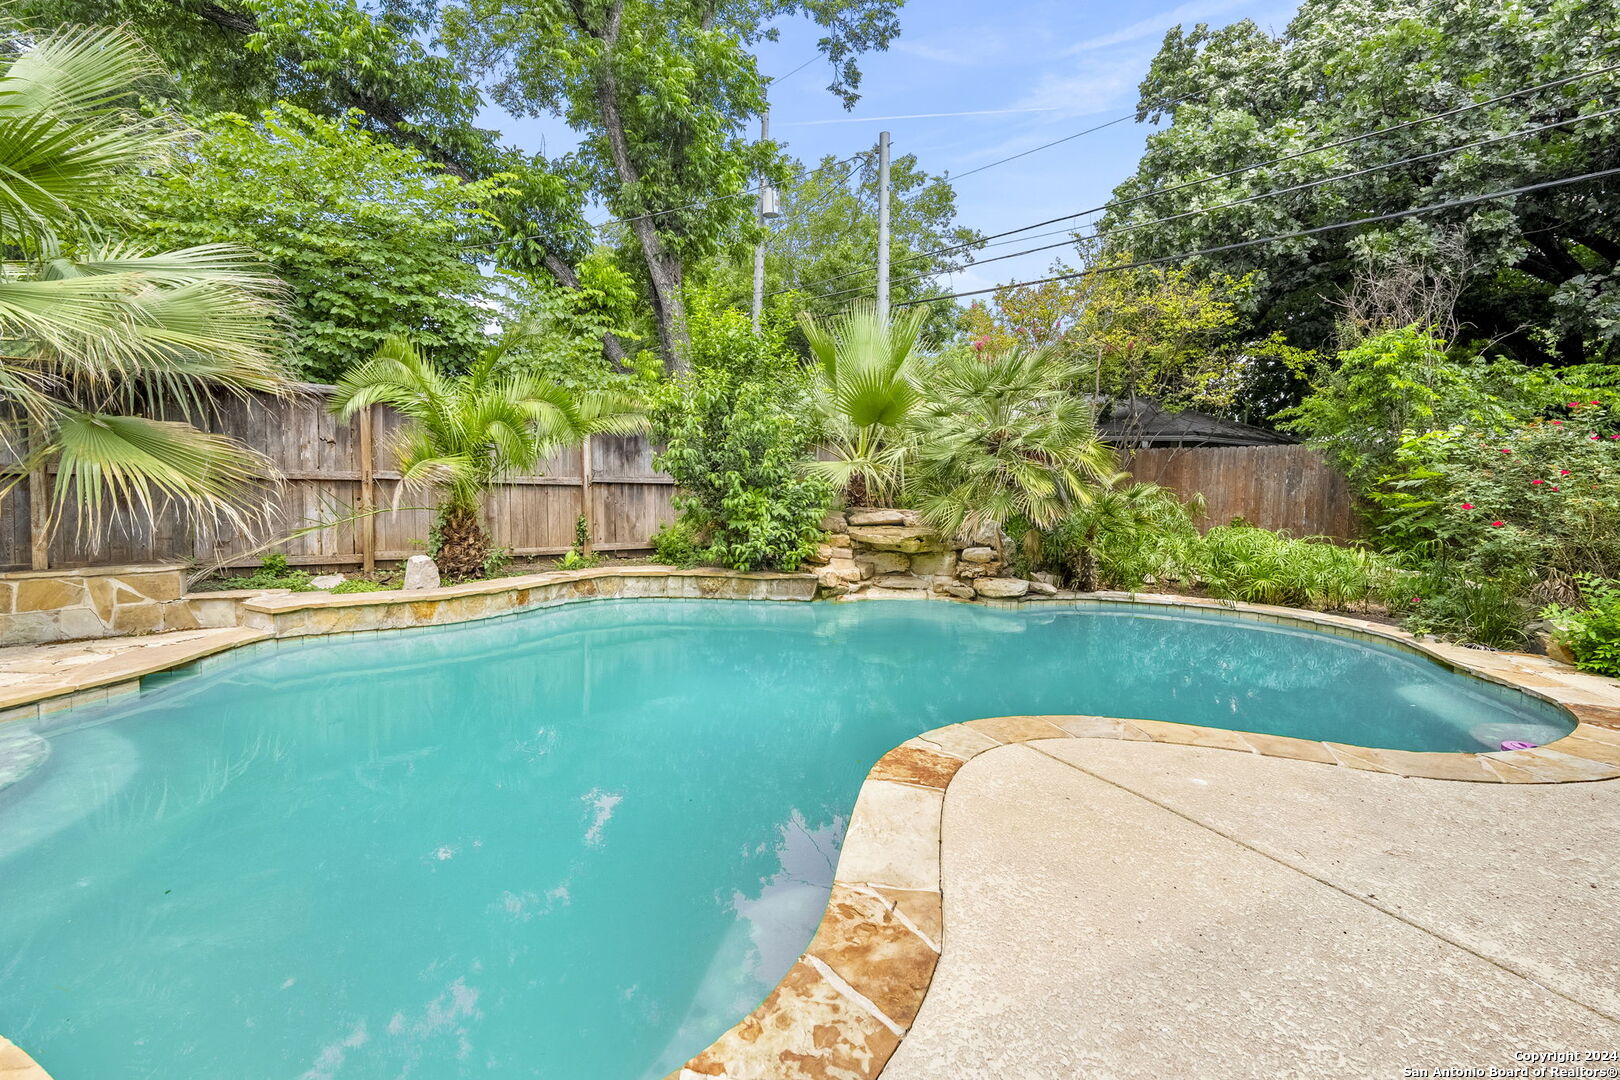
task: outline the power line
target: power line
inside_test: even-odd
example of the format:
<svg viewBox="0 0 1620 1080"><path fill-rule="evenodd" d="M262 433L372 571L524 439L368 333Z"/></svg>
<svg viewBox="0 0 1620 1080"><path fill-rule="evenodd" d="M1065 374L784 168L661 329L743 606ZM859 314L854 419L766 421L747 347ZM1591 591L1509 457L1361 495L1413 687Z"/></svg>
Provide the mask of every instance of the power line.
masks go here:
<svg viewBox="0 0 1620 1080"><path fill-rule="evenodd" d="M1097 267L1048 277L902 302L893 306L900 307L1000 292L1009 289L1069 280L1095 274L1111 273L1227 252L1279 241L1300 238L1357 226L1371 224L1523 194L1539 190L1573 184L1620 174L1620 167L1468 197L1276 235L1205 248L1190 252L1109 266Z"/></svg>
<svg viewBox="0 0 1620 1080"><path fill-rule="evenodd" d="M587 223L594 232L615 225L621 225L674 213L732 199L758 195L760 188L756 186L742 191L707 198L678 206L618 219L611 219L595 224ZM537 233L513 237L507 237L483 243L462 245L466 248L498 247L507 244L542 238L547 234ZM863 151L832 163L835 166L858 160L861 156L870 151ZM797 180L808 174L811 170L801 167L792 179Z"/></svg>
<svg viewBox="0 0 1620 1080"><path fill-rule="evenodd" d="M1136 118L1139 113L1133 112L1054 140L958 174L947 174L947 178L953 181L958 181L972 175L1030 155ZM1190 94L1166 103L1162 108L1171 108L1184 102L1197 95Z"/></svg>
<svg viewBox="0 0 1620 1080"><path fill-rule="evenodd" d="M1599 119L1620 113L1619 107L1600 112L1582 115L1431 152L1255 194L1224 203L1139 222L1131 222L1105 231L1098 229L1087 237L1075 236L1071 239L983 259L973 259L962 268L916 274L896 279L895 285L934 277L938 273L953 274L974 266L1070 246L1082 240L1101 238L1223 210L1344 180L1352 179L1393 168L1458 153L1467 150L1566 126L1582 121ZM821 295L824 300L860 290L859 286Z"/></svg>
<svg viewBox="0 0 1620 1080"><path fill-rule="evenodd" d="M1190 181L1120 200L1112 200L1098 206L981 237L975 241L940 248L907 257L900 261L909 262L979 247L986 241L1014 235L1079 217L1135 204L1153 198L1197 187L1303 157L1471 111L1517 97L1620 70L1620 63L1520 89L1488 99L1406 121L1360 135L1350 136L1267 160L1242 166L1201 179ZM868 264L851 271L795 286L800 289L822 285L870 271L874 265Z"/></svg>
<svg viewBox="0 0 1620 1080"><path fill-rule="evenodd" d="M772 86L778 85L794 76L819 58L821 54L818 52L786 74L769 80Z"/></svg>
<svg viewBox="0 0 1620 1080"><path fill-rule="evenodd" d="M839 193L870 151L864 151L851 159L845 159L850 162L841 175L831 182L827 191L815 201L795 208L782 215L778 222L786 222L823 206ZM833 163L834 168L840 163ZM823 167L818 166L816 171Z"/></svg>

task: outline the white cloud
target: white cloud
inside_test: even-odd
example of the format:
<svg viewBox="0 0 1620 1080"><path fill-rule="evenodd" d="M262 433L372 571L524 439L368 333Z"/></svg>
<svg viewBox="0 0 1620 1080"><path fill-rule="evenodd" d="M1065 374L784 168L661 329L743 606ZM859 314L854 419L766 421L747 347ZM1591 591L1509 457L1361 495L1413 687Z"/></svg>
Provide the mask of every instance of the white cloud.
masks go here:
<svg viewBox="0 0 1620 1080"><path fill-rule="evenodd" d="M1156 44L1173 25L1203 21L1242 5L1245 0L1188 0L1169 11L1143 19L1112 32L1083 40L1070 46L1066 53L1073 55L1149 38Z"/></svg>
<svg viewBox="0 0 1620 1080"><path fill-rule="evenodd" d="M959 47L930 45L924 42L900 40L893 43L890 47L892 51L909 55L931 62L956 66L974 66L986 62L983 50L967 50Z"/></svg>
<svg viewBox="0 0 1620 1080"><path fill-rule="evenodd" d="M1047 111L1073 117L1112 111L1124 111L1135 103L1137 86L1146 68L1146 61L1139 55L1117 56L1098 62L1088 62L1077 70L1061 73L1048 71L1014 106L1033 110Z"/></svg>

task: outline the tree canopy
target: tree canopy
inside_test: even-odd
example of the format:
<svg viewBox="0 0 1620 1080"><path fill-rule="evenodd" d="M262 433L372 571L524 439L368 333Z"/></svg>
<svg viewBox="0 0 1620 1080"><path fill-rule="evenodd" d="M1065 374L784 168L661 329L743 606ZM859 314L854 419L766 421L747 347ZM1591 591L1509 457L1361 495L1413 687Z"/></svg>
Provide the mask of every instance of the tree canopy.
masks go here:
<svg viewBox="0 0 1620 1080"><path fill-rule="evenodd" d="M1196 186L1176 187L1300 151L1489 100L1546 82L1597 71L1616 61L1612 45L1620 11L1614 0L1566 0L1534 5L1442 0L1306 0L1286 30L1274 37L1251 22L1170 31L1141 88L1140 117L1170 121L1150 139L1134 175L1118 187L1101 231L1141 258L1155 258L1420 206L1620 166L1620 119L1577 120L1607 108L1612 71ZM1317 347L1333 343L1336 311L1331 302L1359 267L1424 257L1463 283L1456 316L1467 333L1533 363L1573 363L1616 355L1620 326L1620 228L1602 208L1614 202L1620 186L1610 178L1356 228L1240 249L1194 260L1201 272L1255 273L1250 322L1262 333L1282 330L1294 345ZM1158 224L1150 221L1560 121L1576 121L1526 136Z"/></svg>
<svg viewBox="0 0 1620 1080"><path fill-rule="evenodd" d="M489 286L463 245L487 231L489 206L501 193L498 179L463 182L434 168L417 152L391 145L366 131L359 115L330 120L286 104L254 120L228 113L206 120L199 135L184 144L160 183L143 187L144 233L169 246L228 241L259 253L289 286L291 321L283 346L288 368L308 380L330 382L393 336L407 336L454 368L465 366L482 348L490 313Z"/></svg>
<svg viewBox="0 0 1620 1080"><path fill-rule="evenodd" d="M765 239L767 293L794 292L799 306L814 315L830 315L848 308L854 298L874 294L876 279L878 172L875 150L849 160L826 156L812 169L802 171L780 188L782 217L771 223ZM923 171L915 154L905 154L891 160L891 300L896 303L940 295L939 274L961 264L979 241L979 232L957 224L956 194L948 179ZM730 288L734 301L746 307L752 286L753 250L750 244L727 253L712 272ZM943 341L954 331L958 313L950 304L931 304L923 333L926 340Z"/></svg>
<svg viewBox="0 0 1620 1080"><path fill-rule="evenodd" d="M493 79L492 97L516 115L557 115L584 136L577 163L581 181L632 236L645 274L662 352L667 362L679 366L687 344L682 286L686 266L715 252L729 235L749 224L753 202L743 194L760 174L784 179L784 163L773 143L754 141L750 123L764 111L766 83L748 46L775 34L771 21L799 13L827 30L819 45L835 71L830 89L852 106L860 79L854 59L863 51L883 48L898 31L897 0L770 0L766 3L717 3L700 0L461 0L443 10L443 39L470 70Z"/></svg>

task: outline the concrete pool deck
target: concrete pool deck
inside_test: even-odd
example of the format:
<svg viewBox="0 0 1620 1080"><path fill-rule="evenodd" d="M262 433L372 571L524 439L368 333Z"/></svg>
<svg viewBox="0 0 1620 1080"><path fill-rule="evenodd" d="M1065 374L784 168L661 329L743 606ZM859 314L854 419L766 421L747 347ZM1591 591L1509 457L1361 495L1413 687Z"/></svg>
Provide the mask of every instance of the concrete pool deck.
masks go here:
<svg viewBox="0 0 1620 1080"><path fill-rule="evenodd" d="M1411 778L1196 747L1077 739L1027 742L984 753L960 769L944 801L942 832L943 954L916 1020L881 1075L885 1079L1116 1077L1401 1076L1403 1068L1519 1066L1515 1052L1620 1049L1620 784L1486 785Z"/></svg>

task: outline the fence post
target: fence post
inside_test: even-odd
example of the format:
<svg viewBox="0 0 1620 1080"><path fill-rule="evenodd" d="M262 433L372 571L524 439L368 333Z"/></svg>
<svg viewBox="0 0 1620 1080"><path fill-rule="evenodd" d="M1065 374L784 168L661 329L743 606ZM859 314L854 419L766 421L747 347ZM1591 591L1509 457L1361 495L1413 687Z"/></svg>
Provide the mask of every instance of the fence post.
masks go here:
<svg viewBox="0 0 1620 1080"><path fill-rule="evenodd" d="M31 552L31 569L44 570L49 568L49 506L50 502L49 479L43 454L44 444L43 434L37 423L28 423L28 445L30 457L39 456L28 476Z"/></svg>
<svg viewBox="0 0 1620 1080"><path fill-rule="evenodd" d="M591 439L588 434L581 442L580 457L582 508L581 512L586 522L587 538L584 551L579 554L584 555L589 554L594 544L594 525L592 511L592 454Z"/></svg>
<svg viewBox="0 0 1620 1080"><path fill-rule="evenodd" d="M363 572L371 572L375 567L375 542L376 534L373 417L374 406L367 406L358 412L360 496L362 516L359 522L359 537Z"/></svg>

